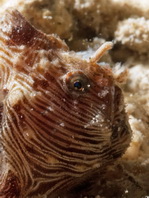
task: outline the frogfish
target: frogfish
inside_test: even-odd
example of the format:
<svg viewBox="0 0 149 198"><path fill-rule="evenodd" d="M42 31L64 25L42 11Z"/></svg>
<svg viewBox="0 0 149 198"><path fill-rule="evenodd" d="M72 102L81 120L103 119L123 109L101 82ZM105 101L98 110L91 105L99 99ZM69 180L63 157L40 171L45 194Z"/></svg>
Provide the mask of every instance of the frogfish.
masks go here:
<svg viewBox="0 0 149 198"><path fill-rule="evenodd" d="M113 162L123 155L130 143L131 137L131 131L125 109L123 93L116 79L111 68L98 63L101 56L112 47L111 42L106 42L87 60L68 48L67 44L54 34L48 35L36 29L15 9L7 9L0 19L0 198L41 198L45 197L50 198L60 197L64 194L85 181L104 167Z"/></svg>

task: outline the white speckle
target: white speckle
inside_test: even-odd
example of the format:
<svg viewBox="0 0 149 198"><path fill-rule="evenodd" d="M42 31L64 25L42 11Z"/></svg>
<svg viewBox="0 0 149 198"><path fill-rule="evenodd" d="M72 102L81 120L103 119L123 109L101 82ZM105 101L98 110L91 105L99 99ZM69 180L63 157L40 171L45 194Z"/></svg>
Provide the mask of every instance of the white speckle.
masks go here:
<svg viewBox="0 0 149 198"><path fill-rule="evenodd" d="M75 104L73 105L75 105L79 104L78 103L77 99L76 101L75 99L73 103Z"/></svg>
<svg viewBox="0 0 149 198"><path fill-rule="evenodd" d="M60 126L64 127L66 125L64 123L60 123Z"/></svg>
<svg viewBox="0 0 149 198"><path fill-rule="evenodd" d="M50 106L46 109L48 109L48 111L54 111L54 109Z"/></svg>
<svg viewBox="0 0 149 198"><path fill-rule="evenodd" d="M83 128L87 128L89 125L89 124L87 124L83 126L85 127Z"/></svg>
<svg viewBox="0 0 149 198"><path fill-rule="evenodd" d="M42 115L47 115L48 113L48 111L44 110L46 111L41 112Z"/></svg>
<svg viewBox="0 0 149 198"><path fill-rule="evenodd" d="M31 92L31 97L35 97L37 95L34 91L32 94Z"/></svg>
<svg viewBox="0 0 149 198"><path fill-rule="evenodd" d="M29 137L29 133L27 132L24 134Z"/></svg>
<svg viewBox="0 0 149 198"><path fill-rule="evenodd" d="M66 102L66 100L67 99L63 98L63 101Z"/></svg>
<svg viewBox="0 0 149 198"><path fill-rule="evenodd" d="M47 90L44 92L48 95L50 92Z"/></svg>
<svg viewBox="0 0 149 198"><path fill-rule="evenodd" d="M24 138L27 140L36 139L36 136L33 130L29 129L26 128L23 133Z"/></svg>
<svg viewBox="0 0 149 198"><path fill-rule="evenodd" d="M106 105L105 104L101 104L103 105L101 106L103 110L106 109Z"/></svg>
<svg viewBox="0 0 149 198"><path fill-rule="evenodd" d="M54 18L51 16L43 16L44 19L52 20Z"/></svg>
<svg viewBox="0 0 149 198"><path fill-rule="evenodd" d="M102 90L102 91L98 93L98 97L102 98L106 96L109 92L108 90Z"/></svg>
<svg viewBox="0 0 149 198"><path fill-rule="evenodd" d="M126 195L128 193L128 189L126 189L125 192Z"/></svg>
<svg viewBox="0 0 149 198"><path fill-rule="evenodd" d="M22 115L20 115L20 119L23 119L25 117Z"/></svg>
<svg viewBox="0 0 149 198"><path fill-rule="evenodd" d="M84 124L84 128L87 128L95 124L100 124L101 128L103 125L102 124L104 121L104 119L103 119L101 114L98 114L94 116L90 122L88 122L85 126Z"/></svg>

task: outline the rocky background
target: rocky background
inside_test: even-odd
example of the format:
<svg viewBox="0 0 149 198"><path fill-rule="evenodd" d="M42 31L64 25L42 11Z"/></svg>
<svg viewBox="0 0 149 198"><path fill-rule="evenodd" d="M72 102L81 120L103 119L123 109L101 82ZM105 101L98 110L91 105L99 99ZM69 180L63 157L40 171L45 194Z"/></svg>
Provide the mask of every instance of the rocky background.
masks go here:
<svg viewBox="0 0 149 198"><path fill-rule="evenodd" d="M103 43L106 41L114 41L114 48L105 56L100 60L111 64L116 75L119 70L128 68L128 76L125 84L121 85L125 96L126 108L133 134L131 144L124 156L115 164L107 169L102 180L98 181L99 188L95 190L96 194L96 198L133 198L144 198L149 196L149 1L147 0L91 0L12 0L0 0L0 9L1 13L8 7L15 7L37 28L48 34L54 33L60 36L69 45L70 49L82 54L83 56L91 54Z"/></svg>

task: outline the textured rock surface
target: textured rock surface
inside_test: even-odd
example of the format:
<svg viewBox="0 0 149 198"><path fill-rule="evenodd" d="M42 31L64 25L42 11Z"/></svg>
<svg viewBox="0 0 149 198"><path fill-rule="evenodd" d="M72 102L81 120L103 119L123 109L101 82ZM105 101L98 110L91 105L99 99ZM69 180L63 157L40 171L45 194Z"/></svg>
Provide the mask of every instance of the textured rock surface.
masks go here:
<svg viewBox="0 0 149 198"><path fill-rule="evenodd" d="M85 51L80 53L90 53L104 40L114 40L115 46L109 57L102 60L109 62L111 60L113 67L118 61L129 70L128 80L124 86L123 85L125 95L126 107L130 119L129 120L133 131L132 142L126 153L119 162L119 166L121 166L123 171L119 178L108 180L110 173L104 181L105 182L102 188L107 187L111 193L107 195L106 192L100 193L108 197L116 197L116 193L114 190L120 188L125 193L119 192L124 197L130 198L134 197L139 198L149 195L149 144L148 140L149 136L149 104L148 100L149 94L149 17L149 1L147 0L139 1L141 0L91 0L62 0L60 4L56 1L36 0L17 0L13 1L5 0L2 4L1 8L2 12L6 7L13 6L17 7L30 21L34 25L38 28L47 33L56 33L67 42L72 49L80 51L81 50ZM112 169L112 174L117 175L118 170L116 165L116 167ZM101 38L99 39L94 39L95 37ZM113 189L113 195L110 190ZM121 196L117 193L118 198Z"/></svg>

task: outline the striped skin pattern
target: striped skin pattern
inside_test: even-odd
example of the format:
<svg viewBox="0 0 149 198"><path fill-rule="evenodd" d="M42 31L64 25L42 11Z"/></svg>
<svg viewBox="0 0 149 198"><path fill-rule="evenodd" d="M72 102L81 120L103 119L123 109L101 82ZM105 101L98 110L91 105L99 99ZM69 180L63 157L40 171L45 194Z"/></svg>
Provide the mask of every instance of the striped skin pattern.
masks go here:
<svg viewBox="0 0 149 198"><path fill-rule="evenodd" d="M42 197L52 198L57 197L78 184L107 164L111 163L124 153L130 142L131 132L125 112L123 98L121 89L117 86L110 69L89 61L83 60L74 53L69 51L67 45L54 35L46 35L38 31L25 20L17 10L7 10L0 20L0 107L0 119L1 123L0 128L0 198L44 198Z"/></svg>

